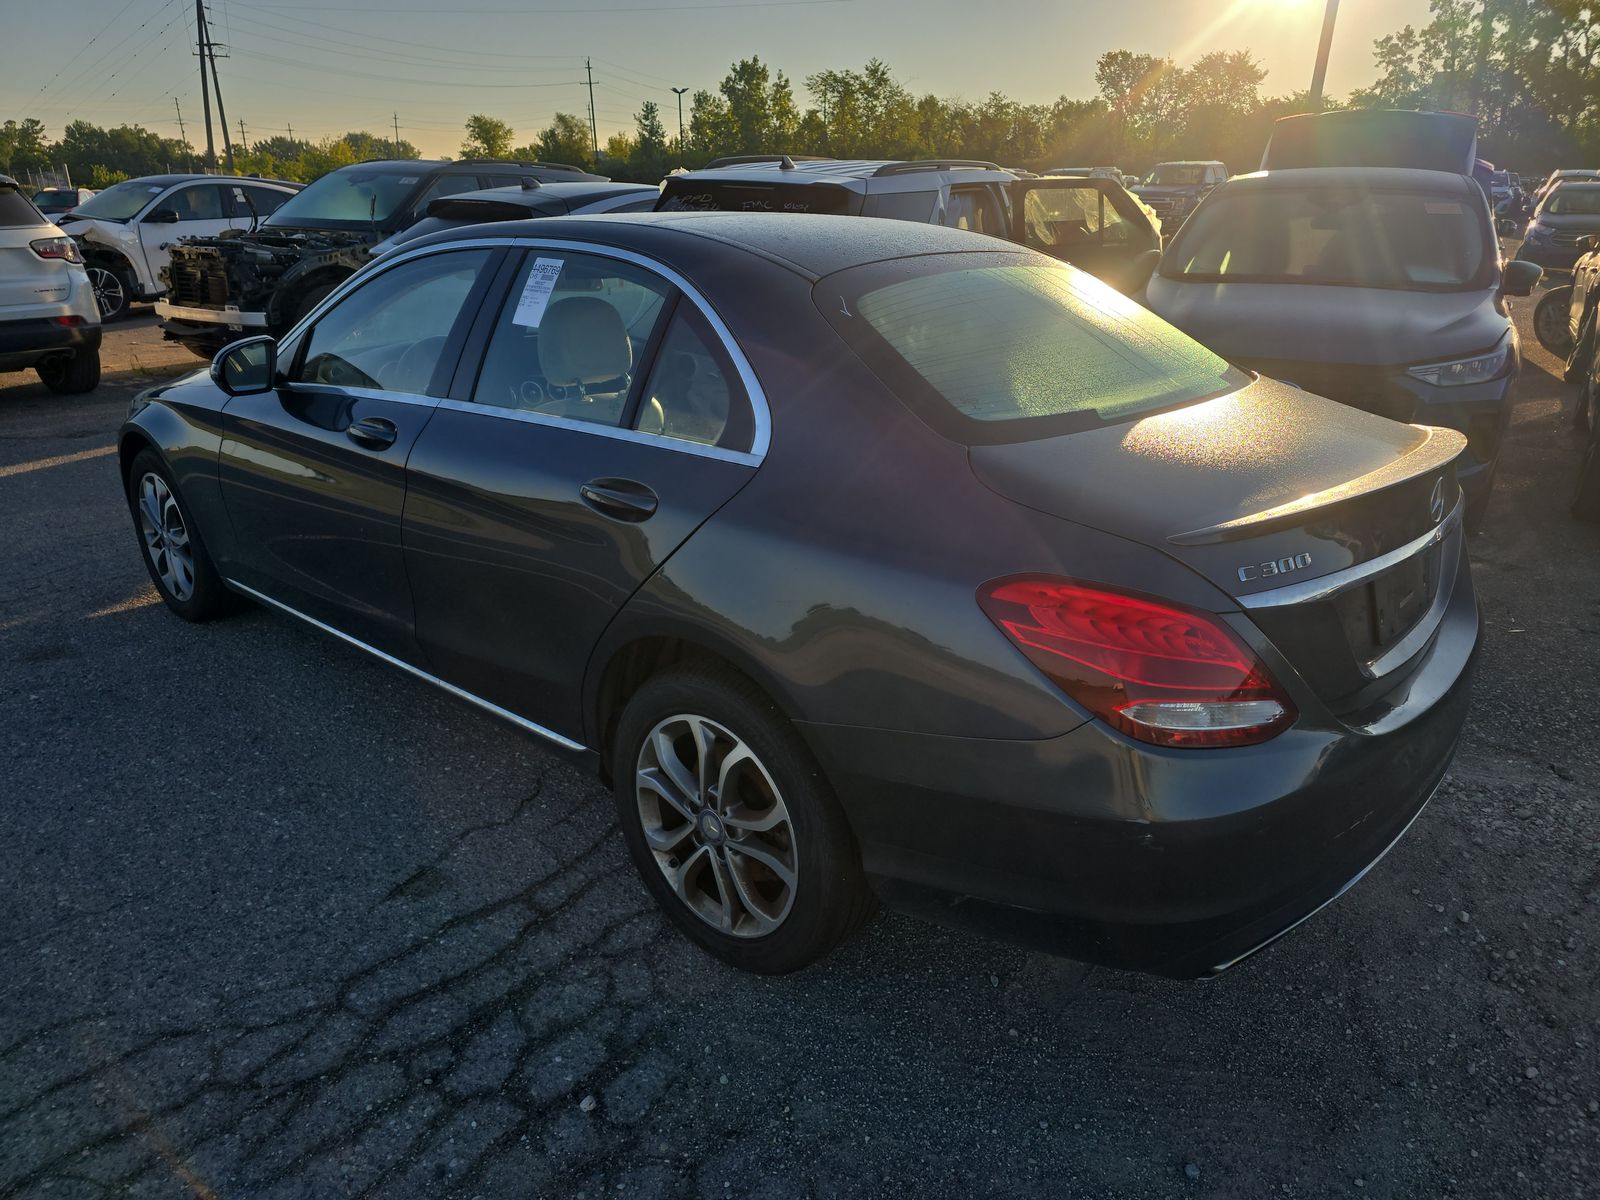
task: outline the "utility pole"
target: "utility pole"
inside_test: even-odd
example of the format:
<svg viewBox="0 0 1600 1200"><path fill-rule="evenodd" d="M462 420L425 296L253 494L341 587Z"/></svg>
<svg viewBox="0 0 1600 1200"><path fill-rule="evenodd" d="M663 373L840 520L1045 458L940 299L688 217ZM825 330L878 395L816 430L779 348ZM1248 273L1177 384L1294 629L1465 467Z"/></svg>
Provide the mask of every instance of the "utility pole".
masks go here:
<svg viewBox="0 0 1600 1200"><path fill-rule="evenodd" d="M204 5L203 0L195 0L197 43L197 56L200 61L200 73L206 135L206 151L205 166L208 171L214 172L216 168L215 146L211 119L210 92L207 64Z"/></svg>
<svg viewBox="0 0 1600 1200"><path fill-rule="evenodd" d="M679 154L683 152L684 135L683 106L682 95L690 89L686 87L673 87L669 90L676 94L677 99L679 134Z"/></svg>
<svg viewBox="0 0 1600 1200"><path fill-rule="evenodd" d="M398 122L398 116L397 111L392 114L393 118L394 137L393 148L392 146L394 156L398 158L400 154L400 140Z"/></svg>
<svg viewBox="0 0 1600 1200"><path fill-rule="evenodd" d="M590 61L586 56L586 73L588 80L589 106L590 113L592 146L595 164L599 165L599 153L593 89L592 67Z"/></svg>
<svg viewBox="0 0 1600 1200"><path fill-rule="evenodd" d="M248 146L245 123L241 117L238 122L240 133L240 140L239 145L241 154L248 154Z"/></svg>
<svg viewBox="0 0 1600 1200"><path fill-rule="evenodd" d="M1335 24L1340 0L1327 0L1325 13L1308 101L1308 108L1313 112L1322 112L1324 87Z"/></svg>
<svg viewBox="0 0 1600 1200"><path fill-rule="evenodd" d="M177 119L180 129L180 140L184 143L188 157L188 170L193 173L193 156L187 140L186 130L182 116L178 98L173 96Z"/></svg>
<svg viewBox="0 0 1600 1200"><path fill-rule="evenodd" d="M293 140L294 136L293 134L292 123L287 123L287 131L289 140Z"/></svg>
<svg viewBox="0 0 1600 1200"><path fill-rule="evenodd" d="M216 99L220 129L224 145L226 171L231 174L235 169L232 145L225 114L221 89L216 66L215 45L210 36L208 24L204 25L206 54L210 64L211 78ZM203 2L200 12L204 18Z"/></svg>

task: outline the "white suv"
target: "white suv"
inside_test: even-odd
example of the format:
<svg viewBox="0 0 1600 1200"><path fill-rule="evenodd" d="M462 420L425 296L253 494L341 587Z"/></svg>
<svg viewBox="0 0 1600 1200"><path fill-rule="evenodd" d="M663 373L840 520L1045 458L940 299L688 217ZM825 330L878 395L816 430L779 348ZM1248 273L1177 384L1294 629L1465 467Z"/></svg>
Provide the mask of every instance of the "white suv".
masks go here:
<svg viewBox="0 0 1600 1200"><path fill-rule="evenodd" d="M170 247L182 238L215 236L231 228L246 231L293 196L301 185L263 179L196 175L159 175L128 180L105 189L59 220L62 226L81 246L105 322L123 318L133 300L154 300L165 292L160 273L168 265Z"/></svg>
<svg viewBox="0 0 1600 1200"><path fill-rule="evenodd" d="M0 372L34 369L51 390L68 395L91 391L99 383L101 329L99 313L78 245L38 211L12 178L0 174Z"/></svg>

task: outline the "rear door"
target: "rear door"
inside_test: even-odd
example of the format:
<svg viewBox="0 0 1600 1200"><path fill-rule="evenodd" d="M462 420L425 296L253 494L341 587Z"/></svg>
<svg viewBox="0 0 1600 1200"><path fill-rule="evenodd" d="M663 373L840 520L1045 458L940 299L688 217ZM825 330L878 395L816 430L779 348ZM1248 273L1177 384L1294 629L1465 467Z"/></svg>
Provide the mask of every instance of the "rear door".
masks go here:
<svg viewBox="0 0 1600 1200"><path fill-rule="evenodd" d="M566 736L581 738L580 690L589 654L610 620L646 578L753 475L765 447L766 409L747 364L710 308L673 274L640 261L553 247L538 247L513 264L500 306L486 304L454 384L410 456L404 523L406 565L415 599L417 636L436 673L465 689Z"/></svg>
<svg viewBox="0 0 1600 1200"><path fill-rule="evenodd" d="M218 474L236 545L226 571L237 581L399 658L415 660L412 602L402 554L401 527L407 458L451 380L466 334L498 263L500 252L482 248L445 248L370 274L284 349L280 386L268 393L235 397L226 404Z"/></svg>
<svg viewBox="0 0 1600 1200"><path fill-rule="evenodd" d="M1159 248L1159 238L1127 191L1101 178L1047 178L1017 181L1011 185L1015 241L1077 266L1119 287L1131 278L1134 259L1147 251Z"/></svg>

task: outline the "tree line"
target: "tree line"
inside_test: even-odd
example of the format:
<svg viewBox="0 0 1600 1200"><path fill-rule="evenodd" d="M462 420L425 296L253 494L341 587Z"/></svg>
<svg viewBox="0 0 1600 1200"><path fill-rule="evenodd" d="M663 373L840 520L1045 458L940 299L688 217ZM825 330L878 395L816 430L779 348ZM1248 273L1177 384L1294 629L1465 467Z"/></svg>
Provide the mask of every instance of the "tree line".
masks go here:
<svg viewBox="0 0 1600 1200"><path fill-rule="evenodd" d="M1164 57L1114 50L1099 57L1094 96L1027 105L995 91L979 101L914 94L882 60L804 77L804 106L788 76L754 56L734 63L717 88L695 91L682 119L647 100L635 115L633 129L611 135L597 151L585 117L557 112L549 125L521 143L511 125L487 113L468 118L462 157L509 157L571 163L618 178L654 182L674 168L699 166L721 155L782 152L873 158L969 158L1034 169L1066 165L1112 165L1135 171L1169 158L1218 159L1241 171L1256 165L1274 119L1307 109L1305 92L1263 95L1266 72L1248 50L1214 51L1184 66ZM1430 22L1379 38L1373 46L1378 78L1343 101L1349 106L1458 109L1480 115L1480 152L1501 166L1531 172L1563 165L1600 165L1600 7L1591 0L1431 0ZM98 187L122 177L185 168L195 157L191 145L130 125L108 130L77 120L53 143L37 120L0 125L0 172L15 174L67 165L75 181ZM415 147L357 131L315 142L278 137L235 150L238 171L303 181L369 157L417 158Z"/></svg>

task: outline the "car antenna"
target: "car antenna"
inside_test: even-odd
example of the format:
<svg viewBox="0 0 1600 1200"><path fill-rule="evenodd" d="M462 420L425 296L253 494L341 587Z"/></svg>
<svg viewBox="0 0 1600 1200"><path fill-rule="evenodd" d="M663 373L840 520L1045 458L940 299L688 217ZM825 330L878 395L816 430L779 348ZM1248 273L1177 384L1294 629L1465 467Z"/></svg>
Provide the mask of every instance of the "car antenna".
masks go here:
<svg viewBox="0 0 1600 1200"><path fill-rule="evenodd" d="M521 188L524 190L531 190L539 188L543 185L539 179L532 177L523 177L521 180Z"/></svg>

